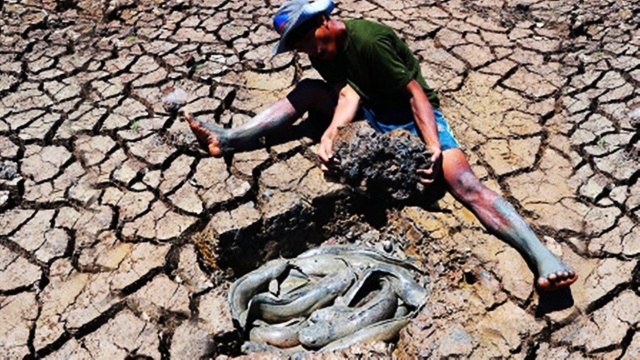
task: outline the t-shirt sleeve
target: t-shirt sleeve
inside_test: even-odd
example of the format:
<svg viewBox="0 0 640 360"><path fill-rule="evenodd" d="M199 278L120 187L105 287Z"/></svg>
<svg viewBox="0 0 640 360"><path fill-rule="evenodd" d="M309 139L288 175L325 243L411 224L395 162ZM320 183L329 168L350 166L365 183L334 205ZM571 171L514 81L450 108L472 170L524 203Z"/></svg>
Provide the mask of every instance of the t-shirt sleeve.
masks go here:
<svg viewBox="0 0 640 360"><path fill-rule="evenodd" d="M367 48L371 74L375 74L380 86L391 91L395 91L399 90L405 86L414 78L414 74L407 68L400 55L394 46L394 42L391 36L382 36L369 44Z"/></svg>

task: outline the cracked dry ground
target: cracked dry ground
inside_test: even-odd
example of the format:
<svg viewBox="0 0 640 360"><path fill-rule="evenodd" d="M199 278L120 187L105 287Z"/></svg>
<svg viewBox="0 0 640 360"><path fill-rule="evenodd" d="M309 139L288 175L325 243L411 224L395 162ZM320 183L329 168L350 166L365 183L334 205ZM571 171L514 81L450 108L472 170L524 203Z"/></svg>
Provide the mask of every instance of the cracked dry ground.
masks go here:
<svg viewBox="0 0 640 360"><path fill-rule="evenodd" d="M434 206L379 210L324 179L314 161L315 144L304 122L284 138L267 140L262 147L225 160L206 157L198 150L186 124L164 113L157 101L163 89L181 86L191 95L187 109L201 117L235 127L286 92L304 76L316 76L305 58L290 54L267 60L276 36L269 22L278 4L247 0L181 1L55 1L0 0L0 276L0 346L4 358L190 358L240 355L225 301L226 288L234 278L268 258L293 255L332 236L378 242L388 238L422 261L436 284L429 305L401 334L394 354L409 358L429 356L579 358L638 358L640 354L640 236L639 127L640 117L640 7L637 1L404 1L370 0L338 2L337 17L377 19L399 31L420 59L428 82L439 90L442 106L479 177L513 203L554 251L581 275L570 291L542 295L533 290L533 275L516 251L486 233L472 215L447 195ZM390 356L392 349L379 344L354 348L341 355Z"/></svg>

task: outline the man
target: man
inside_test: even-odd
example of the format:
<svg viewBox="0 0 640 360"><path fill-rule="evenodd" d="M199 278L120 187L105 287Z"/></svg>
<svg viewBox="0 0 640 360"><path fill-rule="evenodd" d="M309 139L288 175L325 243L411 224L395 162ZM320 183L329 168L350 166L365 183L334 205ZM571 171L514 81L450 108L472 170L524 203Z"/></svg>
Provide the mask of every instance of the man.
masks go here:
<svg viewBox="0 0 640 360"><path fill-rule="evenodd" d="M488 230L516 248L535 266L538 275L537 286L543 290L553 290L570 285L578 276L545 247L511 205L497 194L484 186L473 173L466 158L439 110L439 101L434 91L428 87L423 77L417 60L402 40L388 26L364 20L337 20L328 18L334 6L332 0L291 0L282 5L274 18L274 25L281 38L273 51L273 55L291 50L307 53L313 66L325 80L303 80L285 97L239 128L227 129L197 121L185 113L185 117L201 145L214 157L240 150L267 132L290 125L309 110L327 114L332 120L322 137L317 154L322 163L322 171L330 171L332 163L332 145L339 128L349 123L361 113L377 131L385 132L399 127L404 128L421 137L431 152L433 163L432 168L420 170L421 180L424 184L444 185L452 195L474 213Z"/></svg>

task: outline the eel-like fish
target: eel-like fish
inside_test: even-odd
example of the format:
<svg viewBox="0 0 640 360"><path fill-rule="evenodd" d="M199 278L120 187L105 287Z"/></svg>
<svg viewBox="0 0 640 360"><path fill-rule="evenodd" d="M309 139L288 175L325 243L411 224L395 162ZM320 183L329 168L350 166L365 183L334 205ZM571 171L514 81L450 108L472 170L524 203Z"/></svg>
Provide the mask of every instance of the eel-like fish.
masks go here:
<svg viewBox="0 0 640 360"><path fill-rule="evenodd" d="M253 328L251 329L249 338L252 342L276 346L280 348L289 348L300 345L298 334L300 330L308 326L308 322L303 318L297 318L284 323L271 325L261 321L256 321Z"/></svg>
<svg viewBox="0 0 640 360"><path fill-rule="evenodd" d="M379 264L367 270L367 272L363 277L365 278L376 275L388 280L396 293L404 303L418 310L426 303L429 293L422 287L403 271L398 271L398 267L385 264Z"/></svg>
<svg viewBox="0 0 640 360"><path fill-rule="evenodd" d="M407 317L395 318L386 320L376 323L328 344L319 351L324 352L328 352L335 351L347 348L357 343L364 343L374 341L389 341L395 338L401 329L409 323L411 318L410 316L405 316Z"/></svg>
<svg viewBox="0 0 640 360"><path fill-rule="evenodd" d="M276 357L283 358L291 358L300 354L301 354L307 351L301 345L291 348L285 349L281 349L277 347L265 344L248 341L243 343L241 347L241 351L246 354L257 353L268 353L266 358L272 358Z"/></svg>
<svg viewBox="0 0 640 360"><path fill-rule="evenodd" d="M338 271L349 267L350 265L342 256L331 254L317 254L309 257L292 259L291 261L300 271L309 276L326 276L334 273Z"/></svg>
<svg viewBox="0 0 640 360"><path fill-rule="evenodd" d="M246 274L232 284L229 290L228 297L232 318L239 322L242 327L245 328L246 316L240 316L246 313L249 302L253 296L266 289L271 281L279 276L288 269L290 265L288 260L283 259L277 259L268 262L256 270Z"/></svg>
<svg viewBox="0 0 640 360"><path fill-rule="evenodd" d="M426 272L414 263L408 260L399 260L370 247L363 247L359 245L330 245L310 249L301 254L296 258L300 259L323 254L328 255L340 256L346 260L349 260L350 255L358 255L365 256L384 263L400 266L417 272L421 274Z"/></svg>
<svg viewBox="0 0 640 360"><path fill-rule="evenodd" d="M329 321L337 317L342 316L346 313L352 313L353 309L343 305L338 305L334 304L333 306L322 308L317 310L312 313L309 317L310 322L314 323L323 322Z"/></svg>
<svg viewBox="0 0 640 360"><path fill-rule="evenodd" d="M261 319L271 323L284 322L293 318L306 316L315 310L333 302L335 298L343 294L349 286L353 284L356 279L354 269L348 268L342 270L331 276L324 277L313 286L307 285L295 292L287 294L283 298L279 298L267 293L258 294L251 301L249 312L252 317L257 319Z"/></svg>
<svg viewBox="0 0 640 360"><path fill-rule="evenodd" d="M344 312L336 315L336 317L328 321L323 321L315 323L301 330L299 334L300 343L306 347L316 349L342 337L352 334L358 330L375 323L390 318L395 313L398 303L398 299L388 280L382 279L382 288L373 298L363 305L359 307L353 308L348 312Z"/></svg>
<svg viewBox="0 0 640 360"><path fill-rule="evenodd" d="M275 279L271 281L269 288L269 292L275 295L280 296L284 294L290 293L295 291L310 283L311 279L306 274L299 270L296 266L295 268L291 268L287 274L286 278L282 279ZM272 289L271 284L275 284Z"/></svg>

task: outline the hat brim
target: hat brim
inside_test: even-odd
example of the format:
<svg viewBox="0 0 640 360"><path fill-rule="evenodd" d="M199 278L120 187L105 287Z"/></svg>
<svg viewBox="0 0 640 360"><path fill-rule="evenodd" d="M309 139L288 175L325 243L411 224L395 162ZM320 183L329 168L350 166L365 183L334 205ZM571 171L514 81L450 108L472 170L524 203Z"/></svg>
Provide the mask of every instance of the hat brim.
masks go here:
<svg viewBox="0 0 640 360"><path fill-rule="evenodd" d="M311 18L321 13L328 15L331 13L335 6L332 0L317 0L310 3L308 3L303 6L302 10L293 22L293 25L289 28L284 30L279 40L272 49L271 54L271 58L281 53L293 50L286 45L288 36L297 28L302 24Z"/></svg>

